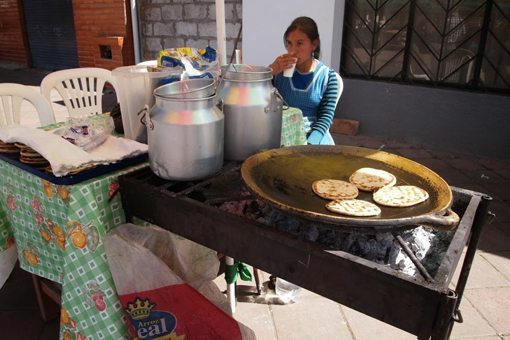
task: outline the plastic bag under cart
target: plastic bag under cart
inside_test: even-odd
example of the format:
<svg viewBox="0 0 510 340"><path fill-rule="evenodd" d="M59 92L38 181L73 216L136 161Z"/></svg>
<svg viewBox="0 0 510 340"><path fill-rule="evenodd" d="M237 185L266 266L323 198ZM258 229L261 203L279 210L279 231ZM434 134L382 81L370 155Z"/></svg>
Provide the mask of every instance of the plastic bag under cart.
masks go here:
<svg viewBox="0 0 510 340"><path fill-rule="evenodd" d="M227 300L212 281L218 273L219 261L213 251L155 226L144 227L131 224L124 224L112 230L105 236L105 247L107 258L119 297L127 317L129 330L136 339L153 339L157 338L180 339L256 339L254 332L231 317L230 308Z"/></svg>

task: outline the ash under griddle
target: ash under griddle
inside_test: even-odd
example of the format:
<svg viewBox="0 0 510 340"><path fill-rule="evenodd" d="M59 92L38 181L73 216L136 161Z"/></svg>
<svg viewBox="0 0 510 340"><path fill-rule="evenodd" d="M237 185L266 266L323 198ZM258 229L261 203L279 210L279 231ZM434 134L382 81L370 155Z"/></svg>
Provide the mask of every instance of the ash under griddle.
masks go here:
<svg viewBox="0 0 510 340"><path fill-rule="evenodd" d="M410 276L417 276L421 274L399 244L391 232L380 232L373 234L354 232L345 232L329 229L326 224L316 223L290 215L285 214L269 205L255 199L246 199L248 200L232 201L222 203L219 208L228 212L255 220L266 225L274 227L281 231L290 233L308 241L315 242L323 245L330 250L340 250L379 264L388 266L395 270ZM447 250L453 236L454 231L442 231L423 226L398 232L427 271L434 276Z"/></svg>

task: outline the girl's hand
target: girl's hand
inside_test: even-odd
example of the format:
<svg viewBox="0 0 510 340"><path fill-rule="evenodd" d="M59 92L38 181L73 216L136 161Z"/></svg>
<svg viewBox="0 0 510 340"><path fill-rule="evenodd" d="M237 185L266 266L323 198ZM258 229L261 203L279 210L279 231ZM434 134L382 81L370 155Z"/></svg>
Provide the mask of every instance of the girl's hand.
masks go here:
<svg viewBox="0 0 510 340"><path fill-rule="evenodd" d="M291 54L290 55L289 53L278 56L270 66L272 70L272 74L273 76L294 65L297 61L297 58Z"/></svg>

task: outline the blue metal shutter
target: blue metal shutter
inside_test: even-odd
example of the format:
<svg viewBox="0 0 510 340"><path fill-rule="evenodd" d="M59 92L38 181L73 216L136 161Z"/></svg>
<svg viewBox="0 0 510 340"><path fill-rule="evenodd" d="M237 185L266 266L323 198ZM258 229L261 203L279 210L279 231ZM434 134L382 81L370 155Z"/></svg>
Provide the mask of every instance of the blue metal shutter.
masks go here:
<svg viewBox="0 0 510 340"><path fill-rule="evenodd" d="M79 66L74 25L74 20L72 4L72 0L23 0L23 4L29 45L32 58L32 67L50 70L57 70L77 67Z"/></svg>

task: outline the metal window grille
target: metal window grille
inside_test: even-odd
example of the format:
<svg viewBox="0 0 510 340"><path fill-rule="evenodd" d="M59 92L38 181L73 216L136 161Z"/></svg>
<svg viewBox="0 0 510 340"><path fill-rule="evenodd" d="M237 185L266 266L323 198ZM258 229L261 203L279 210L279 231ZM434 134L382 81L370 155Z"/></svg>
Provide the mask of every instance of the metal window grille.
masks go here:
<svg viewBox="0 0 510 340"><path fill-rule="evenodd" d="M346 77L385 80L399 82L428 84L438 87L456 87L475 90L510 93L510 8L510 0L346 0L341 72Z"/></svg>

